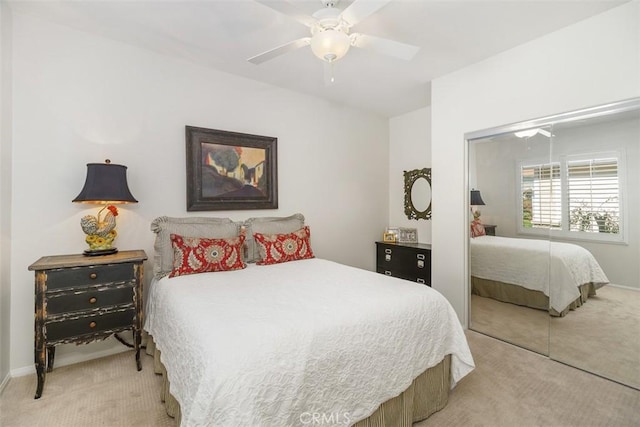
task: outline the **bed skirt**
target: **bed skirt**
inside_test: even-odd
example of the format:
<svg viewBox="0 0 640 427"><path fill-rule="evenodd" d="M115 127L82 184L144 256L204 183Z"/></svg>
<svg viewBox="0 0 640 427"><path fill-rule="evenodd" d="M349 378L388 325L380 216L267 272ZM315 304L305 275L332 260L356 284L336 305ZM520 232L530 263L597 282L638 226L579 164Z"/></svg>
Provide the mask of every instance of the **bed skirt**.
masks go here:
<svg viewBox="0 0 640 427"><path fill-rule="evenodd" d="M450 364L451 356L447 355L438 365L428 369L415 379L409 387L399 395L381 404L373 414L366 418L355 423L353 427L411 427L413 423L423 420L445 407L448 401L450 386ZM179 404L169 391L169 382L165 368L160 359L161 352L156 348L152 337L148 335L146 349L147 354L154 357L154 373L163 375L163 381L160 399L164 402L167 414L176 419L178 427L181 419Z"/></svg>
<svg viewBox="0 0 640 427"><path fill-rule="evenodd" d="M520 286L471 276L471 293L483 297L488 297L500 301L542 310L548 311L551 316L558 317L563 317L571 310L575 310L584 304L588 298L596 295L596 286L591 283L584 284L579 286L580 296L559 313L554 309L549 307L549 297L545 295L542 291L537 291L524 288Z"/></svg>

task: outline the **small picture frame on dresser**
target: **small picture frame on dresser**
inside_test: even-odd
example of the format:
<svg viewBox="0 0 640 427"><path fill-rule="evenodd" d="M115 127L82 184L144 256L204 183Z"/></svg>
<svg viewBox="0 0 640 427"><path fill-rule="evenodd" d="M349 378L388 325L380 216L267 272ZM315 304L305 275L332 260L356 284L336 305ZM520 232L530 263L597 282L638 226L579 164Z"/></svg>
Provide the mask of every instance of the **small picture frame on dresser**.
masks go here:
<svg viewBox="0 0 640 427"><path fill-rule="evenodd" d="M418 232L416 228L404 228L400 227L402 228L398 228L398 234L397 243L418 243Z"/></svg>
<svg viewBox="0 0 640 427"><path fill-rule="evenodd" d="M388 227L383 235L383 241L387 242L388 243L394 243L398 242L399 234L399 228L397 227Z"/></svg>

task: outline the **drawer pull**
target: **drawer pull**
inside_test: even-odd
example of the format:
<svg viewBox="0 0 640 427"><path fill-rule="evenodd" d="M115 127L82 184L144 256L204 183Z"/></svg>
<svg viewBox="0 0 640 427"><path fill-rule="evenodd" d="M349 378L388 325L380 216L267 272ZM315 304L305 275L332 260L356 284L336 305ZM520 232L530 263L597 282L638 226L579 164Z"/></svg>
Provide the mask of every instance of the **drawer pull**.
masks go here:
<svg viewBox="0 0 640 427"><path fill-rule="evenodd" d="M385 261L391 261L391 255L389 254L385 254Z"/></svg>
<svg viewBox="0 0 640 427"><path fill-rule="evenodd" d="M419 278L418 279L417 277L417 282L423 284L427 283L425 281L425 279Z"/></svg>
<svg viewBox="0 0 640 427"><path fill-rule="evenodd" d="M416 255L418 260L423 260L425 259L425 255L423 254L418 254Z"/></svg>
<svg viewBox="0 0 640 427"><path fill-rule="evenodd" d="M417 267L420 268L424 268L425 263L424 262L423 260L418 260L417 263Z"/></svg>
<svg viewBox="0 0 640 427"><path fill-rule="evenodd" d="M90 321L89 327L92 329L96 327L97 326L96 322L92 321L91 323Z"/></svg>
<svg viewBox="0 0 640 427"><path fill-rule="evenodd" d="M97 302L97 298L96 297L92 297L89 299L89 303L91 304L95 304Z"/></svg>
<svg viewBox="0 0 640 427"><path fill-rule="evenodd" d="M390 254L392 253L392 249L386 248L385 251L386 254Z"/></svg>
<svg viewBox="0 0 640 427"><path fill-rule="evenodd" d="M391 271L386 270L385 269L384 274L390 276L392 275Z"/></svg>
<svg viewBox="0 0 640 427"><path fill-rule="evenodd" d="M97 278L97 274L95 273L91 273L89 277L91 278L89 279L95 279Z"/></svg>

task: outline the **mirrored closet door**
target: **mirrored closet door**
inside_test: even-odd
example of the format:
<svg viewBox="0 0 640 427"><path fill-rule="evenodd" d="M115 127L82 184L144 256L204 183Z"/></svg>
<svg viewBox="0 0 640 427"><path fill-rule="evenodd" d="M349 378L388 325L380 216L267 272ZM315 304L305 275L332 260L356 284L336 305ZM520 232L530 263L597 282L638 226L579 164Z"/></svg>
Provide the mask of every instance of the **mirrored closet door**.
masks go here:
<svg viewBox="0 0 640 427"><path fill-rule="evenodd" d="M576 244L593 256L593 266L585 262L581 269L600 267L605 277L605 285L592 284L583 288L578 304L564 317L550 317L550 358L560 361L640 389L640 228L637 220L640 216L640 109L630 109L588 119L554 124L551 161L559 166L562 178L560 195L564 202L563 208L562 229L551 233L552 245Z"/></svg>
<svg viewBox="0 0 640 427"><path fill-rule="evenodd" d="M551 129L547 127L525 137L520 132L506 132L469 141L469 185L474 196L480 195L481 201L470 199L471 206L470 211L471 219L481 223L486 236L479 236L472 232L479 227L470 228L469 252L471 283L470 328L477 331L545 355L549 355L549 315L538 307L544 307L544 294L548 294L549 252L548 230L541 229L533 236L527 236L529 242L503 239L519 237L518 211L535 211L542 214L540 205L533 206L526 200L523 207L519 195L523 192L533 191L534 177L550 173L539 166L549 163ZM502 247L498 244L513 244L526 243L536 246L517 253L514 248ZM535 301L537 291L542 295L543 302ZM528 213L523 220L532 222L534 218ZM522 167L526 167L523 178L519 175ZM507 284L519 284L524 286L511 286Z"/></svg>
<svg viewBox="0 0 640 427"><path fill-rule="evenodd" d="M470 328L477 331L546 355L556 360L636 388L640 388L640 240L640 227L635 220L640 212L640 99L633 99L468 134L469 218Z"/></svg>

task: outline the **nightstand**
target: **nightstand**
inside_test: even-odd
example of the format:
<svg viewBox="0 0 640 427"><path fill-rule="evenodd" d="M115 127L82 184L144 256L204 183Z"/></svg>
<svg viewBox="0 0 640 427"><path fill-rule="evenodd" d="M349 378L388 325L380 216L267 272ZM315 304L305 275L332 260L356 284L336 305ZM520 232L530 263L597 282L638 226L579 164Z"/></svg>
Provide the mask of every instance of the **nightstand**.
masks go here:
<svg viewBox="0 0 640 427"><path fill-rule="evenodd" d="M376 242L376 271L379 273L417 282L431 286L431 245L415 243L396 243Z"/></svg>
<svg viewBox="0 0 640 427"><path fill-rule="evenodd" d="M493 225L483 224L483 226L485 230L486 235L496 236L496 231L497 225Z"/></svg>
<svg viewBox="0 0 640 427"><path fill-rule="evenodd" d="M140 354L140 347L143 311L142 306L142 296L143 262L148 258L143 250L121 251L107 256L62 255L42 257L27 268L31 271L35 271L35 332L34 355L38 381L35 399L41 398L46 372L52 372L56 345L66 343L82 344L104 339L117 333L129 330L133 331L133 345L137 369L141 371ZM116 335L119 340L124 343L120 337Z"/></svg>

